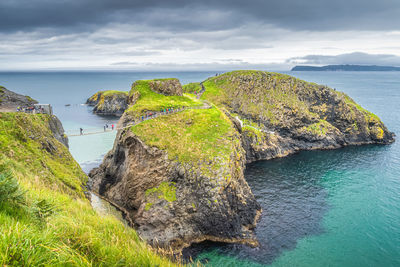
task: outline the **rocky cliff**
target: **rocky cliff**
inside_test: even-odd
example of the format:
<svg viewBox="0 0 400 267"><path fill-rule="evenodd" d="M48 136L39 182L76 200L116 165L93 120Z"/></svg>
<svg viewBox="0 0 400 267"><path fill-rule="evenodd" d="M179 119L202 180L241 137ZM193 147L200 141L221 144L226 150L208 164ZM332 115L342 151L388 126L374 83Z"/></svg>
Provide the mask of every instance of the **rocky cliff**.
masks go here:
<svg viewBox="0 0 400 267"><path fill-rule="evenodd" d="M387 129L377 116L365 110L346 95L324 86L305 82L286 75L256 71L237 71L211 78L203 82L205 92L200 96L192 94L201 84L193 84L183 87L183 91L190 94L170 95L161 92L171 92L169 80L135 81L129 94L129 106L120 121L120 126L135 121L137 125L119 130L113 149L106 155L102 164L90 173L92 189L126 211L141 236L154 246L170 247L177 252L193 243L206 240L257 245L252 231L260 214L261 210L244 178L245 163L279 157L301 150L337 148L348 145L371 144L388 144L394 141L394 134ZM144 121L140 119L145 114L163 111L171 107L175 109L184 108L181 112L166 114Z"/></svg>
<svg viewBox="0 0 400 267"><path fill-rule="evenodd" d="M245 161L245 153L241 145L239 132L226 115L216 107L205 109L195 108L149 120L119 132L113 148L106 156L101 166L88 174L92 179L92 189L96 191L128 212L129 216L135 223L139 234L152 245L164 247L169 246L178 251L194 242L208 240L226 242L238 242L253 245L257 244L252 232L260 212L260 208L244 178L243 173ZM197 102L185 96L156 96L144 90L143 87L150 88L151 81L143 81L134 83L132 93L138 91L142 93L129 112L142 112L145 105L145 110L159 111L160 106L183 105L190 103L197 107ZM154 108L149 107L152 98L154 102Z"/></svg>
<svg viewBox="0 0 400 267"><path fill-rule="evenodd" d="M182 86L177 78L170 78L168 79L157 79L149 81L149 85L151 90L157 93L159 93L168 96L174 96L172 95L182 96Z"/></svg>
<svg viewBox="0 0 400 267"><path fill-rule="evenodd" d="M106 115L121 116L126 109L128 105L128 92L109 90L111 91L101 91L96 93L88 99L87 98L86 104L91 105L89 106L94 106L93 111L94 113L102 115Z"/></svg>

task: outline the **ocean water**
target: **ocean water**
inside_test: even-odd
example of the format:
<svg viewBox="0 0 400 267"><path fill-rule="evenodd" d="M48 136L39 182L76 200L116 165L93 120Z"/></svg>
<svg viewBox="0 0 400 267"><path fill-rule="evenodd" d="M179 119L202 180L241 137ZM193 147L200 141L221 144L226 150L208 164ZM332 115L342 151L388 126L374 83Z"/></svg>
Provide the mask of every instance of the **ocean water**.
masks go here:
<svg viewBox="0 0 400 267"><path fill-rule="evenodd" d="M400 143L396 142L388 146L373 145L347 148L335 150L302 152L285 158L254 163L248 166L245 176L263 210L263 214L255 231L260 243L260 248L251 248L240 245L206 244L197 258L210 266L400 266ZM87 129L102 129L104 123L115 123L115 118L92 115L90 107L80 105L94 92L107 89L128 90L133 80L167 77L177 77L184 83L201 80L216 74L212 72L150 73L87 72L76 73L0 73L0 84L12 90L30 95L40 101L53 104L55 113L61 120L67 132L76 133L80 127ZM390 130L400 134L400 72L287 72L305 80L327 85L348 94L361 105L379 116ZM115 132L96 135L70 138L70 149L72 154L86 171L100 163L104 154L112 147Z"/></svg>

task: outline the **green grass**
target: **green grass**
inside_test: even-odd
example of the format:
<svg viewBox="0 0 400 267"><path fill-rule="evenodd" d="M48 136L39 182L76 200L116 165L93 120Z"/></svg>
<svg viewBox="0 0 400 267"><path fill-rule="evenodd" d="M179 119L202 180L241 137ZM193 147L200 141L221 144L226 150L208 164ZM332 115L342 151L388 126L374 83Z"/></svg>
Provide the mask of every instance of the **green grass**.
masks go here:
<svg viewBox="0 0 400 267"><path fill-rule="evenodd" d="M200 84L201 83L196 82L194 83L190 83L182 86L183 90L184 93L188 93L192 94L196 91L197 92L199 92L202 88Z"/></svg>
<svg viewBox="0 0 400 267"><path fill-rule="evenodd" d="M96 93L89 98L90 101L94 101L104 102L104 97L115 96L128 96L129 93L125 91L109 90L105 91L100 91Z"/></svg>
<svg viewBox="0 0 400 267"><path fill-rule="evenodd" d="M102 92L105 97L107 96L114 95L121 95L128 96L129 92L125 91L109 90L105 91Z"/></svg>
<svg viewBox="0 0 400 267"><path fill-rule="evenodd" d="M315 115L310 112L306 103L300 100L292 85L298 79L282 74L248 70L250 71L234 71L215 77L210 78L203 83L206 89L205 93L202 95L202 99L206 99L219 106L231 107L234 106L238 109L233 111L246 115L263 119L269 121L273 126L285 120L283 116L286 109L290 109L294 113L301 113L311 117ZM246 83L243 83L242 77L249 79ZM232 108L228 109L232 112Z"/></svg>
<svg viewBox="0 0 400 267"><path fill-rule="evenodd" d="M139 98L136 103L128 108L126 112L130 115L134 117L142 116L145 112L150 111L155 111L157 112L167 108L173 108L175 109L184 107L201 106L202 102L194 98L187 95L181 96L165 96L152 91L150 87L149 83L155 80L140 80L142 81L137 81L132 85L132 89L130 92L130 96L138 93L140 94Z"/></svg>
<svg viewBox="0 0 400 267"><path fill-rule="evenodd" d="M163 182L157 187L146 190L146 196L154 194L160 199L163 199L169 202L177 201L176 200L176 190L175 183L171 182L172 183L167 182Z"/></svg>
<svg viewBox="0 0 400 267"><path fill-rule="evenodd" d="M216 157L226 158L230 155L232 143L232 138L234 130L230 121L219 109L215 108L208 109L188 110L171 115L158 117L158 118L146 121L132 127L131 130L149 145L154 146L167 151L170 159L185 162L211 161Z"/></svg>
<svg viewBox="0 0 400 267"><path fill-rule="evenodd" d="M340 96L344 97L346 104L350 106L351 107L353 107L360 111L366 115L368 121L372 121L374 120L378 122L381 122L380 118L378 116L371 112L365 109L358 104L351 98L349 96L342 92L337 92Z"/></svg>
<svg viewBox="0 0 400 267"><path fill-rule="evenodd" d="M0 113L0 190L3 197L0 202L0 265L11 266L168 266L174 265L165 258L159 256L140 239L134 230L125 226L113 216L101 216L93 210L88 200L84 197L82 185L86 182L87 178L79 166L71 156L66 147L53 138L48 128L49 115L33 115L21 113Z"/></svg>
<svg viewBox="0 0 400 267"><path fill-rule="evenodd" d="M319 122L311 124L307 126L301 128L300 131L308 132L309 133L316 136L322 136L326 135L329 131L333 130L335 127L331 125L331 124L324 120L320 120Z"/></svg>

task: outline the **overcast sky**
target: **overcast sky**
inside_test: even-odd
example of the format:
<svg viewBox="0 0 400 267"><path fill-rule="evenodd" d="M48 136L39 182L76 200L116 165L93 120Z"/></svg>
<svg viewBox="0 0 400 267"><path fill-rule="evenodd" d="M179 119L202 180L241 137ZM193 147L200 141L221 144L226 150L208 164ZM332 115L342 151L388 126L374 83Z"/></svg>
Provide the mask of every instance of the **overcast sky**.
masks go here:
<svg viewBox="0 0 400 267"><path fill-rule="evenodd" d="M0 0L0 70L86 69L167 70L214 70L247 69L285 70L297 64L323 65L328 64L355 64L400 65L400 0L208 0L204 1L178 0L171 1L143 0Z"/></svg>

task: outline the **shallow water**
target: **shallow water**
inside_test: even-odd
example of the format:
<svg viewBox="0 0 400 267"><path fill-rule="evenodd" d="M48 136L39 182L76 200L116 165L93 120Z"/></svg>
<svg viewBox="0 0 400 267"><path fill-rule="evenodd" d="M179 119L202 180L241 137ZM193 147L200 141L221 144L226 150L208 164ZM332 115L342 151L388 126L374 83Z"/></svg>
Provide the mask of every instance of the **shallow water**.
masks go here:
<svg viewBox="0 0 400 267"><path fill-rule="evenodd" d="M391 146L374 146L352 147L331 151L320 151L304 152L282 159L260 162L249 165L246 171L246 178L264 211L256 230L261 247L254 249L238 245L220 245L210 247L200 254L199 259L206 259L211 266L400 266L400 146L398 141ZM0 73L0 84L16 91L28 94L41 101L53 104L56 115L60 118L67 131L78 131L79 127L86 129L93 128L101 129L105 123L111 123L116 119L92 115L89 107L79 105L97 90L112 89L128 90L133 80L166 77L178 77L185 83L202 80L215 73L110 73ZM400 72L291 72L290 74L306 80L324 84L347 93L364 107L381 117L391 131L400 134ZM74 138L70 137L70 150L86 172L98 165L105 153L112 147L115 132Z"/></svg>

